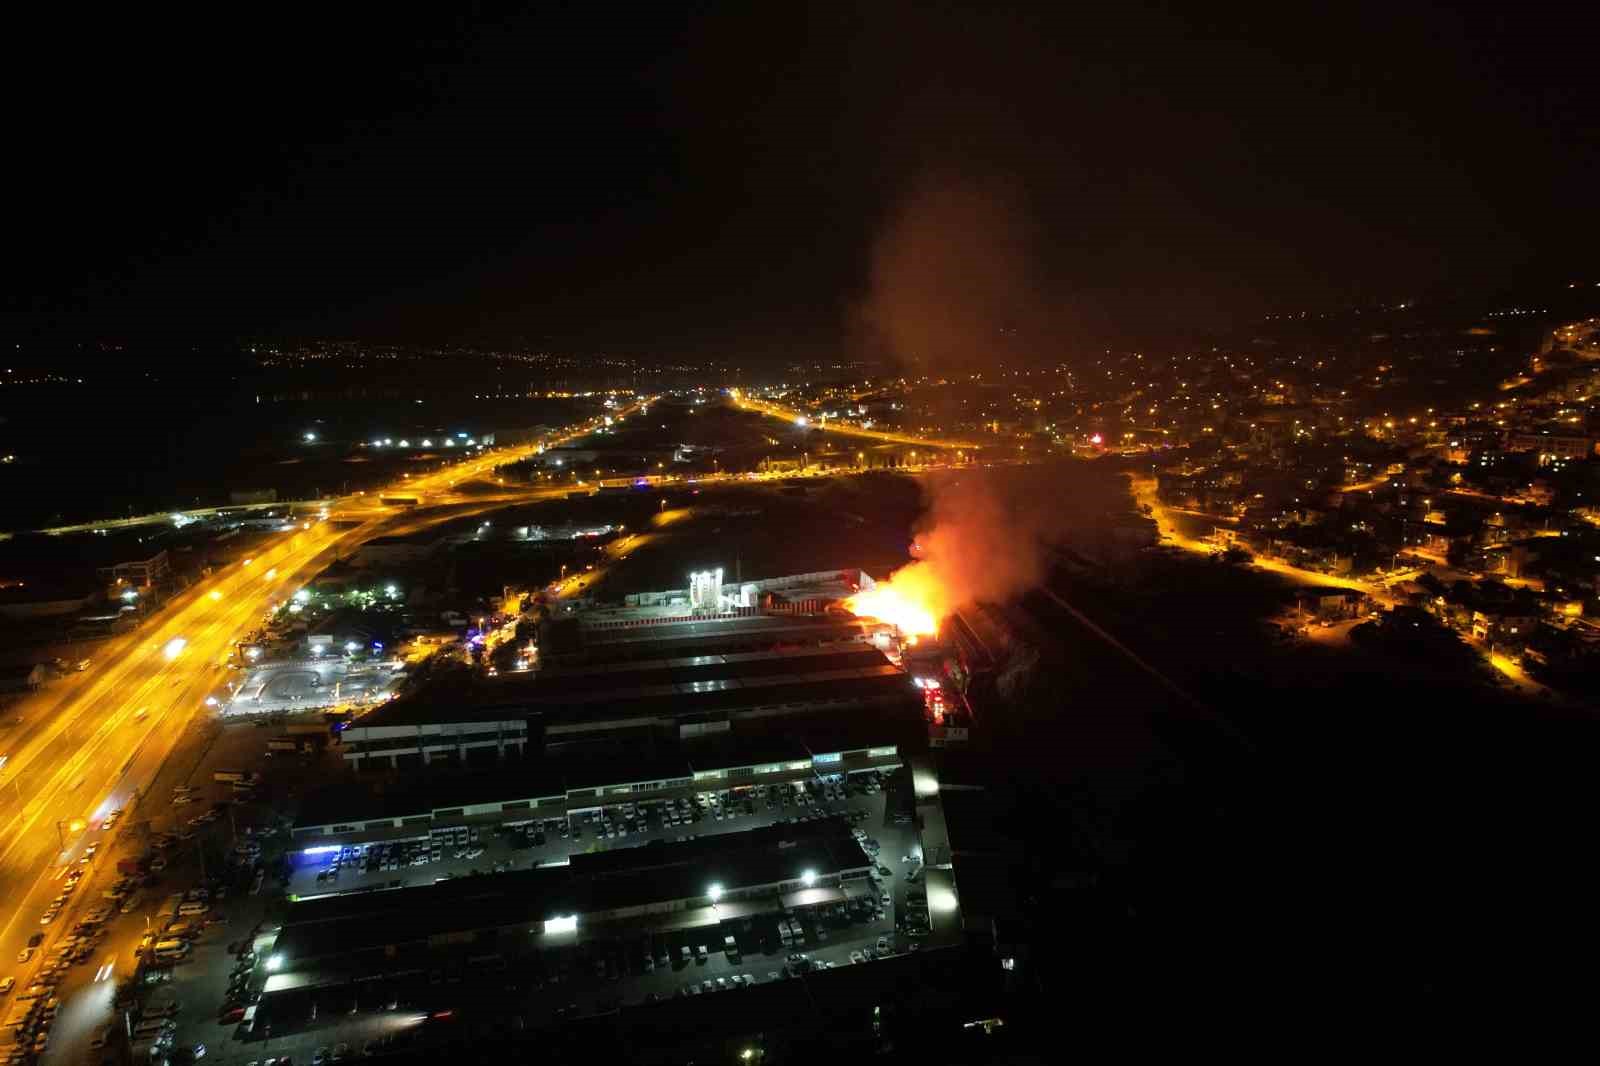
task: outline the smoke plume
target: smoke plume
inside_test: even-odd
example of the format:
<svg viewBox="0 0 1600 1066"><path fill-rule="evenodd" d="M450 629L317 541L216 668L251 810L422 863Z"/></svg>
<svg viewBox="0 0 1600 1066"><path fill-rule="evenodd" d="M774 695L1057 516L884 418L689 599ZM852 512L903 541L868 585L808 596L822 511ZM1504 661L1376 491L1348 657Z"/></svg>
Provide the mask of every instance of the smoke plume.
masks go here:
<svg viewBox="0 0 1600 1066"><path fill-rule="evenodd" d="M870 293L860 316L886 349L906 370L954 380L980 373L992 380L1004 364L1059 362L1071 321L1039 261L1039 233L1014 182L944 173L928 174L914 185L872 249ZM860 607L917 618L911 606L925 611L937 623L962 606L979 601L1004 602L1038 583L1046 574L1050 549L1084 525L1125 509L1126 489L1072 463L970 470L924 480L925 511L918 525L919 558L891 575L884 595Z"/></svg>
<svg viewBox="0 0 1600 1066"><path fill-rule="evenodd" d="M932 476L924 482L925 510L917 525L918 558L890 576L889 585L899 595L924 605L937 620L973 602L1002 603L1019 595L1045 578L1053 549L1071 539L1092 537L1107 517L1125 509L1125 483L1076 464L1050 463L1034 466L967 470Z"/></svg>
<svg viewBox="0 0 1600 1066"><path fill-rule="evenodd" d="M856 315L878 349L907 370L950 377L994 371L1000 362L1055 361L1068 334L1064 305L1053 297L1038 256L1040 235L1018 185L1003 178L961 175L946 171L927 174L914 183L872 248L869 295Z"/></svg>

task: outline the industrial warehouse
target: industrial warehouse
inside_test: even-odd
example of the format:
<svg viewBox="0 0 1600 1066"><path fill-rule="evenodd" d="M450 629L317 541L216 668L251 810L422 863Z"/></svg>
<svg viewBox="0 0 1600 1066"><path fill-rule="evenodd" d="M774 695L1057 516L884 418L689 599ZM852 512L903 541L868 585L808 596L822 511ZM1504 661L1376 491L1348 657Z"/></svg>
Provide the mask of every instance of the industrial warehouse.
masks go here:
<svg viewBox="0 0 1600 1066"><path fill-rule="evenodd" d="M832 646L800 653L759 653L643 661L586 672L558 673L527 680L519 676L495 687L494 702L484 705L462 704L459 696L425 691L374 710L343 732L342 756L355 767L402 767L417 760L455 759L462 761L521 752L531 739L541 738L546 751L646 733L680 738L727 731L739 720L812 713L826 709L892 708L914 697L904 673L871 648L854 649Z"/></svg>
<svg viewBox="0 0 1600 1066"><path fill-rule="evenodd" d="M811 779L820 774L843 775L891 771L902 764L899 744L881 742L893 734L886 725L870 726L817 720L797 724L820 742L831 742L828 751L809 747L794 732L775 737L716 737L652 759L638 755L596 759L549 759L535 767L517 765L436 779L407 781L379 790L362 781L335 784L313 792L302 805L293 830L296 850L366 842L426 837L433 827L465 823L516 825L527 821L586 814L610 803L677 797L696 790L750 787Z"/></svg>
<svg viewBox="0 0 1600 1066"><path fill-rule="evenodd" d="M430 959L430 943L470 933L474 953L521 954L569 945L609 922L640 921L639 932L663 928L689 930L778 910L843 901L850 881L865 882L873 865L841 819L817 822L768 827L737 834L572 856L569 864L488 877L455 879L404 891L327 896L295 905L274 947L277 972L265 987L264 998L281 990L307 987L313 965L327 978L333 966L346 974L402 973Z"/></svg>
<svg viewBox="0 0 1600 1066"><path fill-rule="evenodd" d="M394 1004L396 1012L449 1010L452 997L482 997L502 972L528 975L541 988L559 987L576 970L615 982L614 1002L631 1010L673 999L689 1010L706 993L755 985L778 986L865 958L901 959L914 947L924 960L965 940L941 817L925 817L940 801L933 770L914 756L927 743L924 676L913 682L891 629L829 609L867 577L854 571L773 581L797 599L780 602L754 586L726 594L715 571L694 575L687 592L644 595L630 605L560 617L540 639L540 668L441 689L419 688L350 722L335 746L352 775L305 796L293 825L289 913L267 951L271 968L257 1020L289 1030L307 1013ZM923 824L936 827L940 866L923 865ZM544 994L531 1009L562 1009Z"/></svg>
<svg viewBox="0 0 1600 1066"><path fill-rule="evenodd" d="M477 683L424 686L359 718L342 733L340 752L355 769L401 769L438 760L485 764L510 756L580 749L607 742L680 739L725 732L751 720L823 712L883 712L892 720L895 709L917 702L904 672L886 657L887 637L882 626L857 620L805 614L720 614L709 608L699 615L680 616L682 607L643 605L607 611L599 622L585 614L558 623L540 644L547 665L535 673L506 675ZM808 609L826 602L807 595Z"/></svg>

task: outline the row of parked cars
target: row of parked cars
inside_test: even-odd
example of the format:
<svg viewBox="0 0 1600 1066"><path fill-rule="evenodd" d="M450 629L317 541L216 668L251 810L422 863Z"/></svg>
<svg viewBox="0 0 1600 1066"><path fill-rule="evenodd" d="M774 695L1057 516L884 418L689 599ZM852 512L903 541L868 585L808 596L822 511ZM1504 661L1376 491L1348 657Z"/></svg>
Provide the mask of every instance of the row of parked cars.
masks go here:
<svg viewBox="0 0 1600 1066"><path fill-rule="evenodd" d="M39 972L35 975L33 983L18 998L37 998L62 980L71 966L87 962L105 934L101 926L113 913L113 907L103 904L89 910L63 940L50 949ZM28 945L19 953L18 961L25 964L31 959L44 939L41 933L29 938ZM14 979L6 978L5 992L15 985Z"/></svg>
<svg viewBox="0 0 1600 1066"><path fill-rule="evenodd" d="M6 1060L7 1066L19 1066L44 1053L49 1045L50 1030L60 1006L59 1000L53 996L35 996L21 1013L13 1016L6 1024L7 1036L14 1041L14 1046Z"/></svg>
<svg viewBox="0 0 1600 1066"><path fill-rule="evenodd" d="M801 812L789 820L811 820L837 813L865 819L865 812L845 812L828 806L842 802L850 795L875 793L880 790L879 778L873 774L848 783L842 775L831 775L806 782L753 786L747 789L711 791L671 799L615 804L563 818L541 819L503 829L512 848L542 847L552 838L579 840L591 835L598 839L624 839L648 833L667 832L705 820L723 821L755 814L762 803L771 811L795 806ZM428 839L343 846L317 877L318 883L337 882L346 867L356 866L368 873L394 871L451 858L473 860L485 854L485 834L503 831L473 826L433 828ZM510 868L510 861L496 864L495 869Z"/></svg>
<svg viewBox="0 0 1600 1066"><path fill-rule="evenodd" d="M724 977L709 978L696 982L691 981L681 987L678 994L680 997L707 994L741 988L753 987L758 983L756 977L747 973L735 973ZM777 981L783 979L783 975L778 971L768 971L767 981Z"/></svg>
<svg viewBox="0 0 1600 1066"><path fill-rule="evenodd" d="M858 964L874 960L891 954L891 946L887 936L880 936L877 941L875 947L852 951L850 955L851 964Z"/></svg>
<svg viewBox="0 0 1600 1066"><path fill-rule="evenodd" d="M61 890L46 908L39 920L40 926L47 926L54 922L69 901L72 894L84 875L84 868L80 866L73 868L64 880Z"/></svg>
<svg viewBox="0 0 1600 1066"><path fill-rule="evenodd" d="M7 1034L14 1045L6 1060L9 1065L25 1062L43 1053L49 1045L50 1031L60 1005L53 992L72 966L88 962L106 933L102 924L110 918L122 893L120 885L105 893L110 902L91 907L68 934L49 949L34 980L14 996L20 1007L6 1021ZM40 917L39 924L47 927L58 919L87 875L101 843L92 842L62 878L61 889ZM45 943L44 931L33 933L16 957L19 965L29 964ZM99 827L103 832L114 829L123 813L119 807L106 814ZM15 977L0 979L0 995L10 995L17 986Z"/></svg>

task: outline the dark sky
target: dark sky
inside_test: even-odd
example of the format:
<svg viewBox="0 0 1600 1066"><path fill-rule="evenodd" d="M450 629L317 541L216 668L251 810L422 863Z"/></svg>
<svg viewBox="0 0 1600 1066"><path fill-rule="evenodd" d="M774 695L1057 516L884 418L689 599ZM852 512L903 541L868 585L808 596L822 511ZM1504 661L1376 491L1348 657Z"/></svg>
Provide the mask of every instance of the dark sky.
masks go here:
<svg viewBox="0 0 1600 1066"><path fill-rule="evenodd" d="M471 9L420 19L409 5L282 5L171 17L147 4L118 17L99 11L13 28L8 59L9 331L162 338L316 333L420 341L500 341L749 358L807 357L909 344L883 317L929 302L1000 301L963 311L963 322L1021 331L1021 347L1053 355L1281 310L1595 274L1598 92L1585 35L1566 8L1520 4L1469 15L1409 4L1194 6L1186 15L1120 4L1047 5L1038 10L879 2L854 5L583 4Z"/></svg>

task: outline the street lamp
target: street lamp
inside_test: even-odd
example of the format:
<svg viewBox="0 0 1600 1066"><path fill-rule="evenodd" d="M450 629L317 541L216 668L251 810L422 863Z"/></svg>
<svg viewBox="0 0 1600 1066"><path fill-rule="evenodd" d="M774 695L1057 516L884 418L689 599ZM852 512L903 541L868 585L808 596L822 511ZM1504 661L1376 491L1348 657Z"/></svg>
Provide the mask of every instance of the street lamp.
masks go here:
<svg viewBox="0 0 1600 1066"><path fill-rule="evenodd" d="M801 877L802 884L806 887L811 887L816 883L817 875L814 870L808 869L802 872Z"/></svg>
<svg viewBox="0 0 1600 1066"><path fill-rule="evenodd" d="M58 831L58 838L60 845L60 850L64 852L67 847L65 838L67 833L75 835L82 832L86 826L82 819L74 819L69 822L65 820L57 820L55 824Z"/></svg>
<svg viewBox="0 0 1600 1066"><path fill-rule="evenodd" d="M723 894L723 888L720 883L713 883L708 887L707 894L713 906L719 901Z"/></svg>

